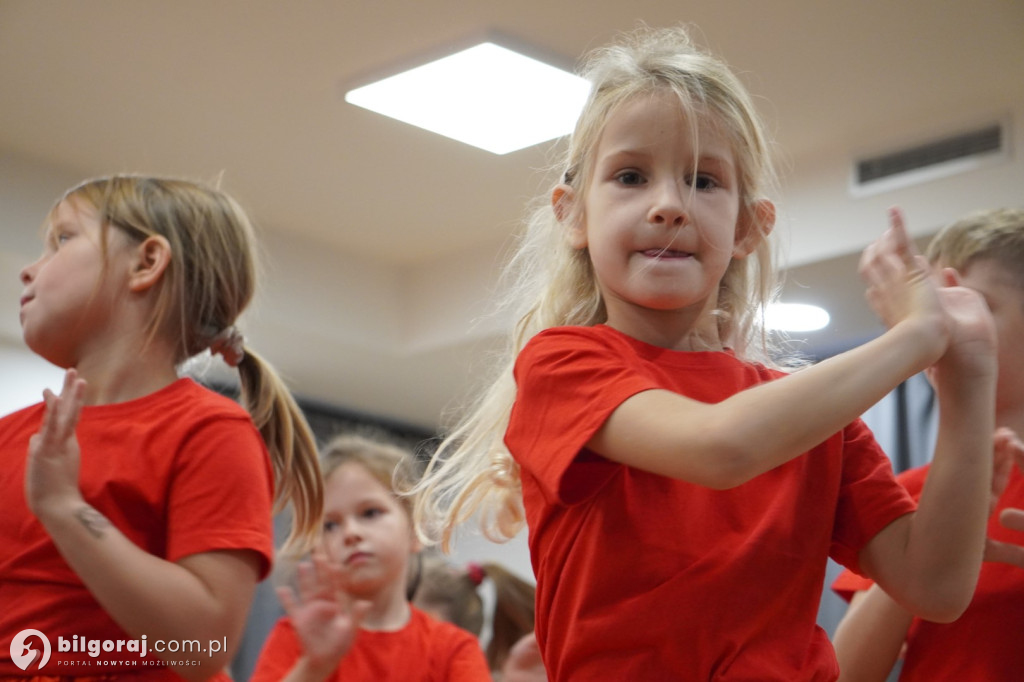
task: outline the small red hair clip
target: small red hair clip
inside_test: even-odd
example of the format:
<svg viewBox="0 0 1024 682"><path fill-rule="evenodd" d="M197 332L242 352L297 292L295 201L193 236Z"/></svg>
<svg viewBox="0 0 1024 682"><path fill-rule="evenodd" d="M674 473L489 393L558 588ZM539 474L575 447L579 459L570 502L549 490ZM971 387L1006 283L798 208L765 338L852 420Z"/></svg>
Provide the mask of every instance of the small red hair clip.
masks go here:
<svg viewBox="0 0 1024 682"><path fill-rule="evenodd" d="M484 569L479 563L472 562L467 565L466 571L469 579L475 586L479 586L483 581L485 577Z"/></svg>

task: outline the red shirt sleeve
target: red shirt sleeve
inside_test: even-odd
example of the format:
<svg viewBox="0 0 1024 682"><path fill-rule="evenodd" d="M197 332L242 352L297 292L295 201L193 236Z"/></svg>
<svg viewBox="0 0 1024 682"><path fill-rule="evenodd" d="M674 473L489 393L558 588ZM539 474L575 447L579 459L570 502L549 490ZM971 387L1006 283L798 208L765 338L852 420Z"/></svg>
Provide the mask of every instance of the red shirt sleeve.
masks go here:
<svg viewBox="0 0 1024 682"><path fill-rule="evenodd" d="M831 588L837 595L845 600L850 602L855 592L867 590L874 584L873 580L847 568L833 581ZM927 472L928 465L901 473L896 479L904 488L915 503L919 499Z"/></svg>
<svg viewBox="0 0 1024 682"><path fill-rule="evenodd" d="M515 367L517 394L504 441L521 465L534 477L548 498L564 504L578 503L599 488L621 466L584 450L585 445L618 406L628 398L642 391L660 388L653 379L638 372L627 362L629 355L614 347L615 339L594 336L589 328L563 327L544 331L532 339L519 354ZM566 475L572 467L577 469L571 477Z"/></svg>
<svg viewBox="0 0 1024 682"><path fill-rule="evenodd" d="M247 418L225 418L210 421L197 427L176 455L177 459L167 501L167 557L171 562L195 553L219 550L254 550L261 556L261 580L269 571L273 555L272 514L273 476L266 448L258 432Z"/></svg>

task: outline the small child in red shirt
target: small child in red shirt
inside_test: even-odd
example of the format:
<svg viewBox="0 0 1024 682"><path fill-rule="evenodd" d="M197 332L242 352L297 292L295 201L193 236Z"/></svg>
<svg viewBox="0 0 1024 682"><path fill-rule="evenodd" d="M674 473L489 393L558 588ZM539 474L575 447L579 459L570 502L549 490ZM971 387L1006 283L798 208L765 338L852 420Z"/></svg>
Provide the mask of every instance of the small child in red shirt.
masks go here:
<svg viewBox="0 0 1024 682"><path fill-rule="evenodd" d="M268 573L273 556L272 507L289 503L296 514L290 547L307 547L315 536L323 499L315 441L303 416L279 375L246 342L236 322L254 296L257 282L256 239L250 220L235 200L217 188L183 179L135 175L116 175L87 180L67 191L48 212L42 256L21 270L21 329L28 349L67 372L60 394L46 389L43 402L0 418L0 679L130 677L148 680L204 680L220 676L238 644L257 582ZM179 374L181 364L207 350L238 371L242 405ZM209 651L188 648L191 642L209 643Z"/></svg>
<svg viewBox="0 0 1024 682"><path fill-rule="evenodd" d="M478 517L493 537L511 537L526 521L537 590L535 635L551 680L638 679L829 681L840 674L831 645L816 619L828 556L869 573L924 616L951 621L966 608L980 569L992 462L987 452L994 426L995 330L979 294L959 286L939 287L910 243L899 212L891 214L892 229L866 251L861 265L872 305L890 329L864 345L791 374L774 368L762 313L773 293L771 239L776 210L767 195L772 174L767 133L742 82L720 61L693 45L684 29L640 29L591 55L585 72L593 84L548 199L536 209L511 263L517 318L500 374L440 447L424 480L417 514L424 537L447 544L459 523ZM939 373L942 432L936 450L935 492L917 506L894 480L890 464L858 416L906 379L934 364Z"/></svg>
<svg viewBox="0 0 1024 682"><path fill-rule="evenodd" d="M988 528L989 542L973 600L962 616L952 623L934 623L912 616L869 579L847 570L836 579L831 588L852 603L833 637L843 681L885 680L903 649L904 659L900 682L976 682L1017 679L1024 670L1024 648L1020 639L1024 628L1024 488L1024 474L1012 461L1024 462L1019 434L1024 434L1024 358L1019 351L1024 332L1024 209L999 209L972 214L946 227L930 243L926 254L934 266L955 268L962 284L983 294L996 322L998 346L998 375L996 391L996 474ZM899 479L915 499L920 497L931 467L927 465L902 473Z"/></svg>
<svg viewBox="0 0 1024 682"><path fill-rule="evenodd" d="M322 543L310 563L298 566L298 593L286 587L277 590L287 613L270 632L250 682L306 681L409 682L436 680L471 682L491 680L487 664L476 637L451 623L438 621L410 604L407 593L411 560L420 548L411 523L411 499L394 493L415 481L413 457L399 447L348 434L330 441L323 454L325 496Z"/></svg>

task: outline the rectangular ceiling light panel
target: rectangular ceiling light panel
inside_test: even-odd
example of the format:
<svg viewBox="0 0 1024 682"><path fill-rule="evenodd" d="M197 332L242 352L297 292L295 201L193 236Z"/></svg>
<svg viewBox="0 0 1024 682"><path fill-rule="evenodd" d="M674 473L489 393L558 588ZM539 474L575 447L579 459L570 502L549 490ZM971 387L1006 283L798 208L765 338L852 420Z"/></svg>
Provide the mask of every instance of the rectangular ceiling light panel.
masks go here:
<svg viewBox="0 0 1024 682"><path fill-rule="evenodd" d="M570 73L488 42L348 92L344 95L347 102L497 154L505 154L571 133L589 91L589 83Z"/></svg>

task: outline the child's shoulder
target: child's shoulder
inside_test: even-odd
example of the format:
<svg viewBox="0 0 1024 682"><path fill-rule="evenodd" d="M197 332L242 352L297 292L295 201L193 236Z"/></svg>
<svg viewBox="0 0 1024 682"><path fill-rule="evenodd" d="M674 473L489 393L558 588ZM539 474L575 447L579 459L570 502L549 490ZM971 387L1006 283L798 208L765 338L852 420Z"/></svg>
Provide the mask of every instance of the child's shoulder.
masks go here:
<svg viewBox="0 0 1024 682"><path fill-rule="evenodd" d="M44 403L40 402L0 417L0 445L4 444L7 440L16 438L23 432L27 430L33 433L38 430L44 410Z"/></svg>
<svg viewBox="0 0 1024 682"><path fill-rule="evenodd" d="M249 415L241 405L231 398L208 388L187 377L183 377L156 391L140 398L127 402L85 407L82 416L83 422L92 423L117 422L123 420L156 424L169 424L182 425L229 419L250 420Z"/></svg>
<svg viewBox="0 0 1024 682"><path fill-rule="evenodd" d="M411 616L408 628L422 633L433 642L440 643L444 646L456 647L467 641L478 642L477 638L470 632L452 623L433 617L410 603Z"/></svg>
<svg viewBox="0 0 1024 682"><path fill-rule="evenodd" d="M557 348L561 347L578 348L589 346L610 347L628 347L631 340L628 336L604 324L597 324L592 326L561 326L544 329L533 336L524 346L524 350L541 347L546 348Z"/></svg>
<svg viewBox="0 0 1024 682"><path fill-rule="evenodd" d="M188 377L182 377L162 390L150 395L153 405L157 407L164 406L180 406L185 409L205 412L214 411L219 413L232 414L245 413L244 409L237 401L225 394L212 389Z"/></svg>

